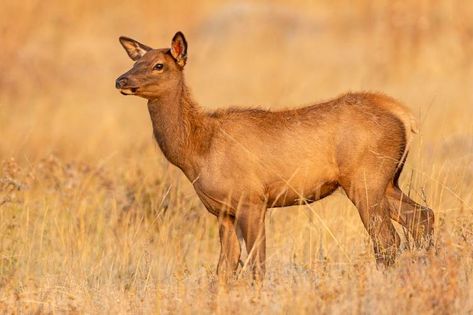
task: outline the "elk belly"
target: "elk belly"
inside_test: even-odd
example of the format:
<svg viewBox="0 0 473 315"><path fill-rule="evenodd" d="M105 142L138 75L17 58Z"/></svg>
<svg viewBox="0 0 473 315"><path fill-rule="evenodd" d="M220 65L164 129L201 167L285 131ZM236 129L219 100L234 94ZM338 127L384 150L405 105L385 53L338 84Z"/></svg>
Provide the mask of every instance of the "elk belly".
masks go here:
<svg viewBox="0 0 473 315"><path fill-rule="evenodd" d="M319 200L333 193L337 189L339 185L337 181L328 180L320 183L309 185L292 185L286 182L280 182L274 183L268 186L268 207L282 207L298 205L309 203Z"/></svg>

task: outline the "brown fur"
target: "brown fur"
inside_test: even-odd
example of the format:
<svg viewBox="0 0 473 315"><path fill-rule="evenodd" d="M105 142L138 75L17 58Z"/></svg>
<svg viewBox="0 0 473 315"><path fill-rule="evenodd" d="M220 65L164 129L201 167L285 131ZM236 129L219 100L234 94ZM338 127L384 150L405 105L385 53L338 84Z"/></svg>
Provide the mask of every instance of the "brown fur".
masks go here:
<svg viewBox="0 0 473 315"><path fill-rule="evenodd" d="M185 57L171 54L169 49L147 49L139 55L133 68L117 79L117 86L124 94L133 94L147 98L155 137L165 157L184 172L193 185L199 197L208 210L219 218L221 245L218 273L225 278L237 269L240 253L237 230L241 230L256 278L262 278L265 268L265 234L264 219L267 208L288 206L313 202L331 194L340 186L358 209L362 220L373 241L376 260L389 266L394 260L399 247L399 238L390 220L395 220L408 228L419 245L432 237L434 216L432 210L417 204L402 193L397 183L407 152L412 133L416 131L415 119L405 107L390 97L371 93L348 93L330 101L290 110L274 111L255 109L229 109L206 113L193 100L185 83L183 72ZM145 45L120 40L131 57L140 53ZM177 33L171 45L186 45L183 49L187 52L187 44L181 33ZM164 63L164 71L152 70L156 63Z"/></svg>

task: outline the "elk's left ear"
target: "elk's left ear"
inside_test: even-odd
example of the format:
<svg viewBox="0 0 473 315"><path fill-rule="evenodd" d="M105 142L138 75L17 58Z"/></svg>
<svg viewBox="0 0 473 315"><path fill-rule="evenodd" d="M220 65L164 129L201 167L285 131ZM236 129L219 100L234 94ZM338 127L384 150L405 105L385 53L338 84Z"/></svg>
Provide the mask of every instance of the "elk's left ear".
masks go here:
<svg viewBox="0 0 473 315"><path fill-rule="evenodd" d="M124 36L120 36L119 40L121 44L124 48L129 56L133 61L135 61L141 58L148 51L152 49L152 48L140 43L140 42Z"/></svg>
<svg viewBox="0 0 473 315"><path fill-rule="evenodd" d="M177 32L174 36L172 40L171 47L171 51L170 51L172 56L181 67L184 67L186 63L187 57L187 43L185 38L182 32Z"/></svg>

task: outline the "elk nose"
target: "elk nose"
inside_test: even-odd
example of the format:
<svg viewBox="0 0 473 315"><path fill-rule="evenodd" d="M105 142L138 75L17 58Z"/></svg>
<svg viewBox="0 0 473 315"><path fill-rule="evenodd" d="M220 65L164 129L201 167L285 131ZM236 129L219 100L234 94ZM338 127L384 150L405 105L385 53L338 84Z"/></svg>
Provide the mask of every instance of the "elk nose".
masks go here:
<svg viewBox="0 0 473 315"><path fill-rule="evenodd" d="M126 86L128 81L129 80L125 77L119 77L116 81L116 88L119 89L120 89Z"/></svg>

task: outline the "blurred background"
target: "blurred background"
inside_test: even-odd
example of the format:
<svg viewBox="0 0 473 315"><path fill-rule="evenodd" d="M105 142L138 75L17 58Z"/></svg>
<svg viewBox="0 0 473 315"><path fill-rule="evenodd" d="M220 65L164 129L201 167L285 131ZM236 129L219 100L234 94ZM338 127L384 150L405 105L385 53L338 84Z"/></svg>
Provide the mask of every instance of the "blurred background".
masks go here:
<svg viewBox="0 0 473 315"><path fill-rule="evenodd" d="M334 97L347 91L380 91L394 96L409 106L421 120L427 143L425 149L435 150L440 141L467 141L471 147L473 100L473 6L463 1L400 0L310 1L137 1L42 1L3 1L0 20L2 46L0 64L0 156L33 159L52 153L69 158L99 159L106 156L139 150L151 143L151 129L144 100L120 95L114 88L114 79L132 65L118 42L118 36L127 35L153 47L168 47L173 34L178 30L184 31L189 43L189 62L186 68L187 81L197 101L206 108L224 107L229 105L260 106L267 108L299 106Z"/></svg>
<svg viewBox="0 0 473 315"><path fill-rule="evenodd" d="M163 312L208 310L223 314L243 312L354 313L452 313L473 310L473 226L473 2L458 0L347 0L317 1L295 0L251 1L151 1L7 0L0 3L0 311L8 309L21 313L71 311L90 313ZM189 45L185 76L195 98L205 109L242 105L274 109L313 104L350 91L370 91L387 93L407 105L420 120L420 133L415 139L400 184L414 199L433 208L436 215L436 252L414 265L416 252L405 251L392 272L379 273L374 265L370 242L354 207L340 192L309 207L271 210L268 220L268 286L255 298L252 285L241 281L232 291L223 293L215 288L215 271L219 248L216 219L208 214L181 173L167 163L154 142L145 99L122 96L114 87L115 79L133 65L117 40L123 34L155 48L169 47L174 32L183 30ZM402 247L409 248L409 239Z"/></svg>

